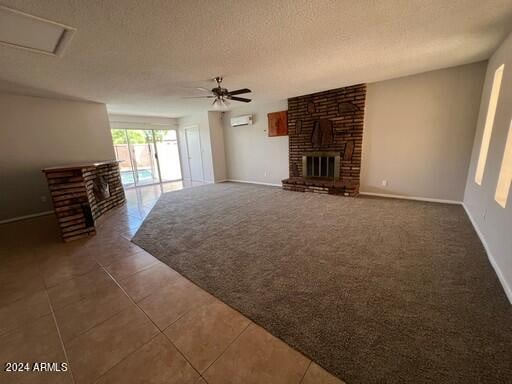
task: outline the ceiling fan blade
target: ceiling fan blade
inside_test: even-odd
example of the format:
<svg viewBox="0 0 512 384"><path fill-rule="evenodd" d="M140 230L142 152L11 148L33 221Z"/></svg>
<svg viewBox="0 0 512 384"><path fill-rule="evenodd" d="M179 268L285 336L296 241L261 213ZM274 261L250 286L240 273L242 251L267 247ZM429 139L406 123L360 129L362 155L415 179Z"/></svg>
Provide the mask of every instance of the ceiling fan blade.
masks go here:
<svg viewBox="0 0 512 384"><path fill-rule="evenodd" d="M251 99L239 97L234 97L228 96L228 99L241 102L245 102L246 103L251 102Z"/></svg>
<svg viewBox="0 0 512 384"><path fill-rule="evenodd" d="M197 90L210 93L211 91L211 90L204 87L196 87Z"/></svg>
<svg viewBox="0 0 512 384"><path fill-rule="evenodd" d="M250 89L246 88L242 89L240 89L228 92L227 95L236 95L248 93L253 92Z"/></svg>
<svg viewBox="0 0 512 384"><path fill-rule="evenodd" d="M211 95L207 96L196 96L182 97L183 99L187 99L202 98L215 98L215 96Z"/></svg>

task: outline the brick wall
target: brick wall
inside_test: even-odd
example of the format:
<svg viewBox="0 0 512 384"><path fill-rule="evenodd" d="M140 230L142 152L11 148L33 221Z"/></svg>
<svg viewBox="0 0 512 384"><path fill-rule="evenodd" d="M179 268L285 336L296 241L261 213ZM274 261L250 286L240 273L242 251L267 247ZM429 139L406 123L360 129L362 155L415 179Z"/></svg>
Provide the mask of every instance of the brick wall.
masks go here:
<svg viewBox="0 0 512 384"><path fill-rule="evenodd" d="M292 98L288 100L289 156L289 168L290 178L297 178L302 177L302 156L304 152L323 151L332 151L339 152L341 156L340 173L340 182L343 187L343 193L354 196L359 193L362 143L366 90L365 84L351 86Z"/></svg>

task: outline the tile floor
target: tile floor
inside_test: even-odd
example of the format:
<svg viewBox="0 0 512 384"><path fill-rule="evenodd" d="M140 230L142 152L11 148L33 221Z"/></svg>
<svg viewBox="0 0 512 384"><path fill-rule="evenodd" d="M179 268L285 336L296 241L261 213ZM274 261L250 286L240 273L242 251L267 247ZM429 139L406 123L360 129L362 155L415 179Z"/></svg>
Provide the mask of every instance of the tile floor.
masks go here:
<svg viewBox="0 0 512 384"><path fill-rule="evenodd" d="M0 283L0 361L3 366L0 375L0 383L200 383L220 384L231 383L272 383L333 384L341 382L304 356L188 280L135 245L129 240L162 193L191 186L180 182L126 190L127 203L100 219L100 227L96 236L66 244L59 241L56 221L52 215L0 225ZM66 372L5 372L5 362L36 362L67 363L69 368Z"/></svg>

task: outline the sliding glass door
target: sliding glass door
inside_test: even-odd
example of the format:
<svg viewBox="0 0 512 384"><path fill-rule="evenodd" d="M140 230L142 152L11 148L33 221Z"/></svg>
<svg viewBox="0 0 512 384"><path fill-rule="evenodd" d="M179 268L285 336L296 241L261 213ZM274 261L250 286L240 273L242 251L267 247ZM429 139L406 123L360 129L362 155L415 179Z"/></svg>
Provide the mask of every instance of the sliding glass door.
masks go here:
<svg viewBox="0 0 512 384"><path fill-rule="evenodd" d="M144 185L158 183L159 179L157 164L156 163L155 148L152 130L129 129L127 132L128 141L133 167L133 172L136 185Z"/></svg>
<svg viewBox="0 0 512 384"><path fill-rule="evenodd" d="M123 187L131 187L135 186L135 181L132 162L129 148L128 141L127 133L125 129L112 129L111 132L113 140L114 148L116 159L120 161L119 164Z"/></svg>
<svg viewBox="0 0 512 384"><path fill-rule="evenodd" d="M180 180L182 179L179 150L177 139L177 134L175 130L154 130L155 143L157 152L161 180L162 182Z"/></svg>
<svg viewBox="0 0 512 384"><path fill-rule="evenodd" d="M132 129L112 129L112 134L116 156L117 160L123 160L120 164L122 182L125 187L129 187L153 184L163 182L181 180L181 170L176 131L172 130Z"/></svg>

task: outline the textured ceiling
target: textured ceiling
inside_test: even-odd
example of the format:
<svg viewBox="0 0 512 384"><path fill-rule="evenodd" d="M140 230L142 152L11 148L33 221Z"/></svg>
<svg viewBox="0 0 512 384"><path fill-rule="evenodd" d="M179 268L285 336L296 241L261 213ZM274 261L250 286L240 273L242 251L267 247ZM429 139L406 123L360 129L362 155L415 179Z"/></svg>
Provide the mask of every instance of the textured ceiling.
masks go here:
<svg viewBox="0 0 512 384"><path fill-rule="evenodd" d="M253 91L253 99L260 103L361 82L370 82L487 59L512 28L512 0L389 0L385 1L349 0L185 0L181 1L159 0L68 0L0 0L0 4L76 27L78 30L62 58L58 58L0 46L0 90L29 94L67 97L107 103L111 112L149 115L180 116L201 108L208 108L209 101L181 98L201 94L194 87L204 86L212 88L207 79L223 74L227 88L250 87Z"/></svg>

